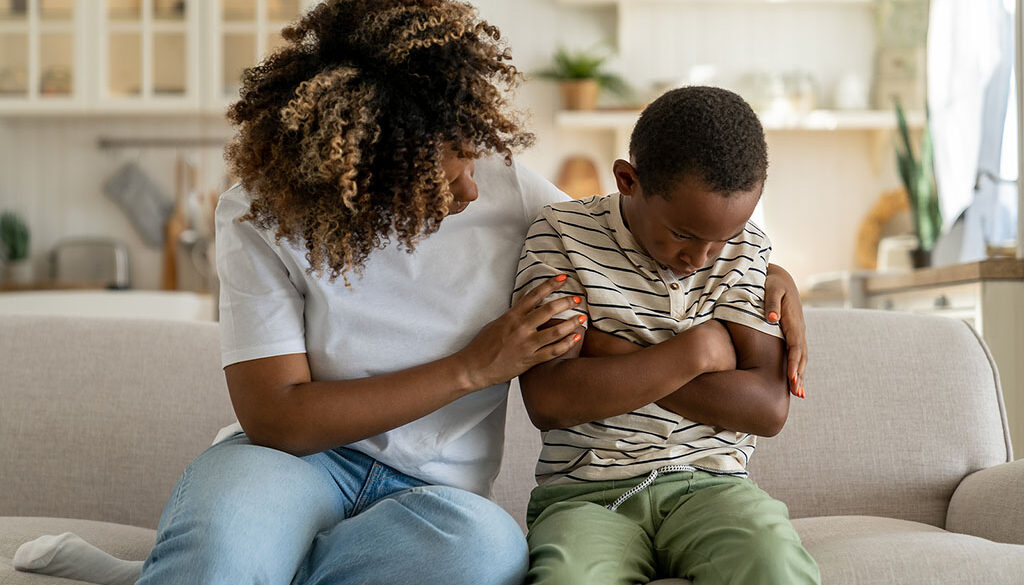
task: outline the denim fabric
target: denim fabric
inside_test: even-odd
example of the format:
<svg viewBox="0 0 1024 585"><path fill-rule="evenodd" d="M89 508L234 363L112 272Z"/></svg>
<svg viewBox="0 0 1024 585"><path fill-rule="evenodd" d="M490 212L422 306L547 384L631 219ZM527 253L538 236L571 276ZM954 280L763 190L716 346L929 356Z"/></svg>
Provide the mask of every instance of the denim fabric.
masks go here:
<svg viewBox="0 0 1024 585"><path fill-rule="evenodd" d="M139 585L194 584L322 585L415 583L521 585L527 569L526 541L516 522L496 504L476 494L450 487L428 485L350 449L340 448L300 458L272 449L252 445L243 433L210 447L188 467L176 485L160 519L156 544L144 567Z"/></svg>

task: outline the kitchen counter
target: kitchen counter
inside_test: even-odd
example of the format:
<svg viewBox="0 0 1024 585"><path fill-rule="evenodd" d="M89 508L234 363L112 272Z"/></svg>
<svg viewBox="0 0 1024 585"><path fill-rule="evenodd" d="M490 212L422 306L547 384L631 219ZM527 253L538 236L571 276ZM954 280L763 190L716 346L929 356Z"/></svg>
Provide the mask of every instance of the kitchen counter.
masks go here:
<svg viewBox="0 0 1024 585"><path fill-rule="evenodd" d="M926 268L901 273L881 274L867 277L864 282L865 293L872 294L922 287L988 280L1024 280L1024 260L1013 258L997 258L972 263Z"/></svg>
<svg viewBox="0 0 1024 585"><path fill-rule="evenodd" d="M128 290L44 290L32 291L0 292L0 315L17 314L99 316L172 320L190 320L213 321L217 319L216 302L212 294L180 291Z"/></svg>

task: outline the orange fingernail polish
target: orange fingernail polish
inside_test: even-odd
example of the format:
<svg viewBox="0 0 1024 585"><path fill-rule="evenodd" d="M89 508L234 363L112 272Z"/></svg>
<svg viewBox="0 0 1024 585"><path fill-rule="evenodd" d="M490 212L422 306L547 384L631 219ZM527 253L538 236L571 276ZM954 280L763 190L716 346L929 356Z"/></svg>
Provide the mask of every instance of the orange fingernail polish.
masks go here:
<svg viewBox="0 0 1024 585"><path fill-rule="evenodd" d="M574 303L578 304L582 302L582 301L581 297L577 296L573 296L572 299Z"/></svg>
<svg viewBox="0 0 1024 585"><path fill-rule="evenodd" d="M775 312L773 311L768 314L768 319L770 322L774 322L778 320L779 319L779 315Z"/></svg>
<svg viewBox="0 0 1024 585"><path fill-rule="evenodd" d="M587 317L584 315L579 315L578 318L578 320L581 325L585 323L587 321Z"/></svg>
<svg viewBox="0 0 1024 585"><path fill-rule="evenodd" d="M583 336L579 334L575 334L572 340L574 344L575 343L578 342L582 337Z"/></svg>
<svg viewBox="0 0 1024 585"><path fill-rule="evenodd" d="M798 394L801 399L804 399L805 397L805 391L803 386L800 386L798 389L799 394Z"/></svg>
<svg viewBox="0 0 1024 585"><path fill-rule="evenodd" d="M563 282L567 279L567 275L563 274L561 274L557 276L556 275L555 280L559 282Z"/></svg>

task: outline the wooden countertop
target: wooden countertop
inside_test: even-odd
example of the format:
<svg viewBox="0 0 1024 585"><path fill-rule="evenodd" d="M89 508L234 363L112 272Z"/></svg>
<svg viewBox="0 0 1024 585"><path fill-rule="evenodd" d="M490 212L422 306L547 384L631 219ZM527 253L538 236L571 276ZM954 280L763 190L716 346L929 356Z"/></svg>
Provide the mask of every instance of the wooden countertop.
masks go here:
<svg viewBox="0 0 1024 585"><path fill-rule="evenodd" d="M91 289L103 290L109 288L110 283L97 281L88 282L84 281L67 282L67 281L41 280L28 283L17 283L8 281L0 283L0 292L12 292L54 290Z"/></svg>
<svg viewBox="0 0 1024 585"><path fill-rule="evenodd" d="M1024 260L1013 258L998 258L972 263L920 269L904 273L873 276L865 279L865 292L871 294L920 287L986 280L1024 280Z"/></svg>

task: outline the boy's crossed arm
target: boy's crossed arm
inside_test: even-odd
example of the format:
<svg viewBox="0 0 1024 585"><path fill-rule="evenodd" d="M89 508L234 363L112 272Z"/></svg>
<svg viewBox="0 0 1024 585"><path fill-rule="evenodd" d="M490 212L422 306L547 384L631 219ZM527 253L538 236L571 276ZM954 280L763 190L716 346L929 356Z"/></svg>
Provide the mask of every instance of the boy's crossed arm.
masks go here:
<svg viewBox="0 0 1024 585"><path fill-rule="evenodd" d="M589 327L583 340L562 358L536 366L520 376L524 402L534 424L542 430L568 427L626 413L654 402L691 420L736 431L771 436L780 431L788 415L789 395L785 373L785 349L783 340L738 324L710 321L686 330L661 343L644 348Z"/></svg>
<svg viewBox="0 0 1024 585"><path fill-rule="evenodd" d="M761 436L774 436L781 431L788 417L790 394L786 377L786 352L785 341L741 324L724 321L736 351L737 362L736 369L704 373L658 402L662 407L692 420L735 431L746 432Z"/></svg>
<svg viewBox="0 0 1024 585"><path fill-rule="evenodd" d="M778 433L788 418L789 398L785 375L785 348L783 340L736 323L722 322L729 332L737 357L736 368L702 374L687 384L657 402L661 406L689 419L735 431L749 432L762 436L772 436ZM584 357L619 355L635 352L643 348L631 342L590 327L580 355ZM695 351L706 351L703 347Z"/></svg>

